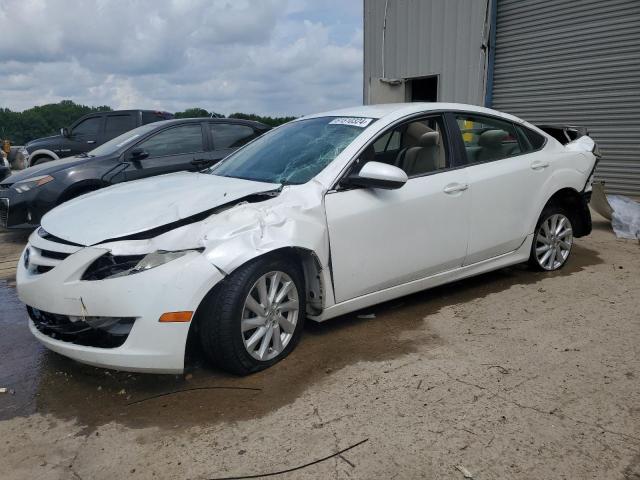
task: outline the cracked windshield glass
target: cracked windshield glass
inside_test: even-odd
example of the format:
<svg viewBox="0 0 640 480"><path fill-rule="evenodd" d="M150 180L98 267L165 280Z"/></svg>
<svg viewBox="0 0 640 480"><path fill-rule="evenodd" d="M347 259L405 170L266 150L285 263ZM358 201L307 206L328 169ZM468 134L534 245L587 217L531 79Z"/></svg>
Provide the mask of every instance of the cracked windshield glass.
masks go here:
<svg viewBox="0 0 640 480"><path fill-rule="evenodd" d="M373 120L368 118L342 117L322 117L293 122L259 138L246 147L231 156L208 172L217 175L272 183L289 184L302 184L308 182L337 157Z"/></svg>

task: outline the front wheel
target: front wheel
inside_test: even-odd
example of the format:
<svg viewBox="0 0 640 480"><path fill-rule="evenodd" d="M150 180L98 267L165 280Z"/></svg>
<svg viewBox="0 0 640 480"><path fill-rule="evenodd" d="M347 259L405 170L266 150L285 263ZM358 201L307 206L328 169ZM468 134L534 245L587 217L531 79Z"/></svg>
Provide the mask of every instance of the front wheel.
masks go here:
<svg viewBox="0 0 640 480"><path fill-rule="evenodd" d="M549 271L557 270L563 267L567 261L569 257L573 243L573 232L572 225L569 214L562 207L550 206L544 209L536 227L529 260L529 264L538 270Z"/></svg>
<svg viewBox="0 0 640 480"><path fill-rule="evenodd" d="M200 336L205 354L217 367L235 374L244 375L264 369L285 358L295 347L301 334L305 316L305 299L304 278L300 268L285 259L277 257L264 257L252 261L236 270L217 287L207 299L199 314Z"/></svg>

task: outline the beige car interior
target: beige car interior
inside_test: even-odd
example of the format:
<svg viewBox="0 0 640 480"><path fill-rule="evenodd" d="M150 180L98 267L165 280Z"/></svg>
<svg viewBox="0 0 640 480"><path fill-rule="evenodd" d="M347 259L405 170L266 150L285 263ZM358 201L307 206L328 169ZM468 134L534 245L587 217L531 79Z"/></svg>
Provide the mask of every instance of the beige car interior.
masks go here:
<svg viewBox="0 0 640 480"><path fill-rule="evenodd" d="M492 129L485 131L479 135L477 145L466 145L467 156L469 163L484 162L506 158L514 155L520 153L520 148L517 141L509 141L509 133L500 129Z"/></svg>
<svg viewBox="0 0 640 480"><path fill-rule="evenodd" d="M408 125L403 138L403 145L396 158L394 164L405 171L409 177L420 175L441 169L446 168L446 156L439 132L429 127L423 122L415 122Z"/></svg>
<svg viewBox="0 0 640 480"><path fill-rule="evenodd" d="M444 169L449 166L444 140L440 132L440 123L434 118L406 123L379 138L363 152L359 159L359 168L365 163L373 160L394 165L404 170L409 177L413 177ZM503 159L521 153L519 144L508 131L498 128L492 128L476 133L460 125L467 155L467 164ZM477 122L473 118L470 122Z"/></svg>

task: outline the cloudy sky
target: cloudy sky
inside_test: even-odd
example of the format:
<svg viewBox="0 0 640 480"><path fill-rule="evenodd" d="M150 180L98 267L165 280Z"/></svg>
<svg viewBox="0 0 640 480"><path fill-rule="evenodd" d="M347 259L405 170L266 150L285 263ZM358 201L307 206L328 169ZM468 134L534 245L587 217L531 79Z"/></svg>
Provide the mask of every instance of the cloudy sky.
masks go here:
<svg viewBox="0 0 640 480"><path fill-rule="evenodd" d="M297 115L362 103L362 0L0 0L0 106L18 110L65 99L89 105L109 105L115 108L149 108L176 111L195 106L227 114L238 111L274 115Z"/></svg>

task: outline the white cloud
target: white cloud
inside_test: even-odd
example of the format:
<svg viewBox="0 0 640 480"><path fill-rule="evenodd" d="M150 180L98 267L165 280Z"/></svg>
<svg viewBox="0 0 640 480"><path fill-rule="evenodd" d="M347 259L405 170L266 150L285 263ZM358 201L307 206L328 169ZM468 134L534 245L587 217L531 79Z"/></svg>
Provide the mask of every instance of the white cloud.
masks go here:
<svg viewBox="0 0 640 480"><path fill-rule="evenodd" d="M116 108L160 108L173 111L196 106L226 113L241 111L268 114L302 114L361 102L362 76L362 0L318 2L307 0L118 0L1 0L0 10L0 107L23 109L34 105L68 98L87 105L109 104Z"/></svg>

